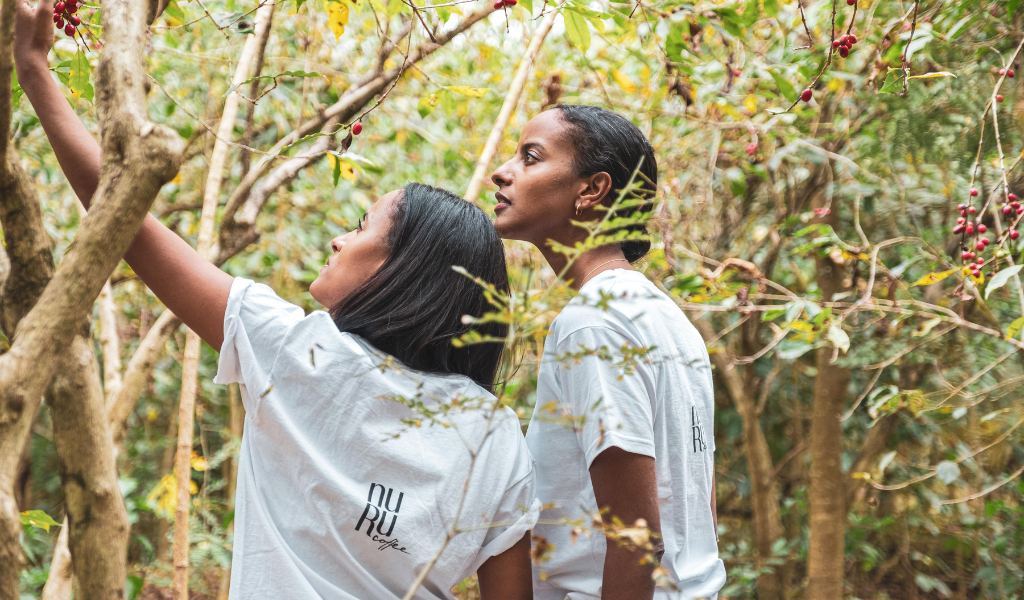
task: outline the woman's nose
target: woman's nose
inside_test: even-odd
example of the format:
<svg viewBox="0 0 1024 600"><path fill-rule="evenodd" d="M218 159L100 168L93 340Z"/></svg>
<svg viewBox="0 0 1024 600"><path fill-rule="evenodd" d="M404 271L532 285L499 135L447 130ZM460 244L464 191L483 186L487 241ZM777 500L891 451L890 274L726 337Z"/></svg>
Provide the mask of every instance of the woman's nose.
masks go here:
<svg viewBox="0 0 1024 600"><path fill-rule="evenodd" d="M507 161L506 163L497 168L491 175L491 181L500 187L504 187L510 185L512 180L510 170Z"/></svg>
<svg viewBox="0 0 1024 600"><path fill-rule="evenodd" d="M332 239L330 245L333 252L338 252L345 244L345 237L350 234L345 234Z"/></svg>

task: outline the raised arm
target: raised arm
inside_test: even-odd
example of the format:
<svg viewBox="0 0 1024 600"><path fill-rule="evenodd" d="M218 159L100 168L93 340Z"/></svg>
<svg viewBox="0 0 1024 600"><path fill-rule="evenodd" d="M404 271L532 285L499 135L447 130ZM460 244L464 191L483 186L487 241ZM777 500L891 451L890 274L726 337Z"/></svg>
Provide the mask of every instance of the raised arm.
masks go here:
<svg viewBox="0 0 1024 600"><path fill-rule="evenodd" d="M35 8L26 0L19 0L15 45L15 59L19 83L35 110L62 169L75 193L88 209L98 185L102 158L100 147L68 104L50 73L47 55L53 42L52 7L48 0L41 0ZM223 340L223 325L228 296L233 278L203 258L186 242L151 215L147 215L140 230L124 258L140 278L166 306L211 346L219 350Z"/></svg>

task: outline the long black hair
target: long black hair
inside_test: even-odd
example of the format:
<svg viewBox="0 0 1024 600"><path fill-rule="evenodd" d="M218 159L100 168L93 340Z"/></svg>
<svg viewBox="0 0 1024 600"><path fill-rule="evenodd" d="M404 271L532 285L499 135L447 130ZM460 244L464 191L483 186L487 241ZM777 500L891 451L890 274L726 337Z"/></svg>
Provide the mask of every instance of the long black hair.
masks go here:
<svg viewBox="0 0 1024 600"><path fill-rule="evenodd" d="M618 210L613 217L636 217L653 210L653 199L656 194L658 177L657 163L652 145L636 125L622 115L597 106L581 105L557 105L562 120L567 125L568 135L574 148L573 166L578 176L583 177L606 171L611 177L613 189L604 200L604 204L611 204L628 184L633 173L640 164L638 176L634 182L639 185L631 200L641 199L645 201L641 205ZM650 249L651 243L648 239L621 241L621 247L626 259L632 263L644 257ZM646 233L644 224L638 223L625 229Z"/></svg>
<svg viewBox="0 0 1024 600"><path fill-rule="evenodd" d="M458 265L507 296L509 288L503 245L490 220L480 208L445 190L413 182L406 186L395 206L388 238L390 254L378 271L330 311L338 330L359 335L377 349L398 359L407 367L428 373L465 375L492 392L504 345L496 342L454 346L451 341L474 329L481 335L503 339L507 334L507 325L492 322L473 325L463 323L463 316L480 317L492 309L479 284L452 269Z"/></svg>

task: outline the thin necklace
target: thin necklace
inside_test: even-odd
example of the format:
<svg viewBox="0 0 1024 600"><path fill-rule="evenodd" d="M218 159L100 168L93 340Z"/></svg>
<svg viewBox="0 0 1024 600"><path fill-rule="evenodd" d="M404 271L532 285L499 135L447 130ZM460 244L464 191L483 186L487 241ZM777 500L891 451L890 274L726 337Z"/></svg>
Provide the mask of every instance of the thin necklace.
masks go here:
<svg viewBox="0 0 1024 600"><path fill-rule="evenodd" d="M624 261L629 262L625 260L627 259L621 258L622 259L616 258L618 259L613 259L605 262L599 265L593 269L589 272L587 274L582 280L581 287L584 285L590 276L592 274L598 269L604 266L613 262L620 261Z"/></svg>

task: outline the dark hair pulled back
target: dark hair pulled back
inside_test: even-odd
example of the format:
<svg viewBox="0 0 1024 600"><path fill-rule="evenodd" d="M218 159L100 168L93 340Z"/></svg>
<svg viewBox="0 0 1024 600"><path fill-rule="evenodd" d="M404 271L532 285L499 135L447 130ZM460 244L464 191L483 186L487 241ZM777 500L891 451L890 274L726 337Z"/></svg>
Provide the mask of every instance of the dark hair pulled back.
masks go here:
<svg viewBox="0 0 1024 600"><path fill-rule="evenodd" d="M642 205L618 211L613 216L622 218L634 216L651 211L657 188L658 170L653 147L637 126L620 114L597 106L581 105L560 105L553 107L561 111L561 119L566 123L570 140L575 150L573 164L578 176L587 176L606 171L611 176L613 189L603 202L610 205L627 185L634 171L640 165L637 181L641 185L635 196L646 201ZM649 252L651 244L649 239L621 241L621 247L626 259L631 263L641 259ZM646 226L637 223L626 230L646 233Z"/></svg>
<svg viewBox="0 0 1024 600"><path fill-rule="evenodd" d="M458 265L508 295L509 287L503 245L490 220L480 208L445 190L413 182L407 186L395 205L389 237L390 254L379 270L330 312L339 330L359 335L376 348L396 358L409 368L429 373L465 375L492 392L504 346L500 343L485 343L455 347L451 341L475 328L482 336L505 338L508 326L498 323L464 324L463 316L481 317L492 309L479 285L451 268Z"/></svg>

